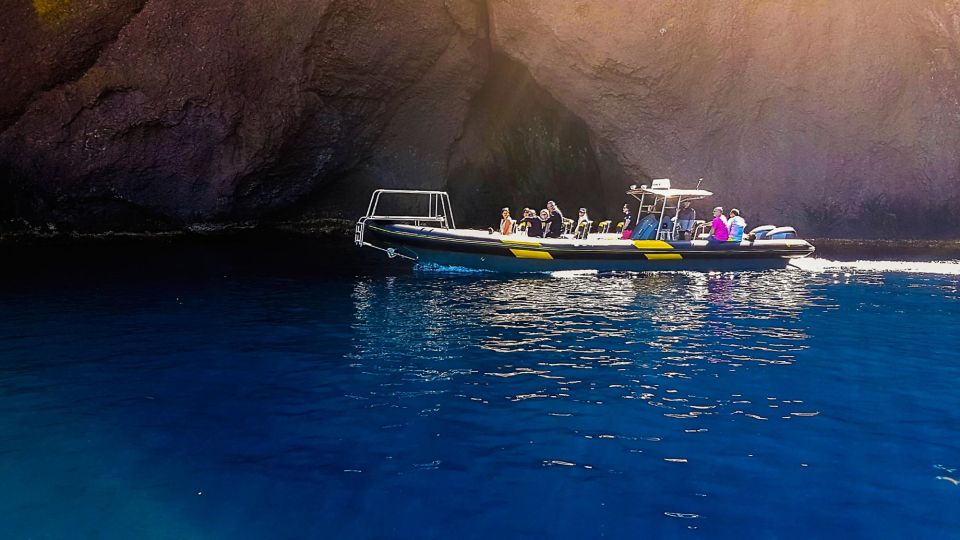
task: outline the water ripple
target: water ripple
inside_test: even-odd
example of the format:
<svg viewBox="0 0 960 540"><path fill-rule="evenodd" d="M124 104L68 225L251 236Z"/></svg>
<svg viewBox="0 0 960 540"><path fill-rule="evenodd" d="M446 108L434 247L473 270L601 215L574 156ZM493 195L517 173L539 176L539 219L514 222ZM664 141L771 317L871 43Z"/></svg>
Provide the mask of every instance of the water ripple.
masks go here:
<svg viewBox="0 0 960 540"><path fill-rule="evenodd" d="M809 411L797 410L790 399L778 404L760 404L762 397L735 401L728 392L705 397L682 390L698 385L692 381L705 377L725 377L751 366L790 366L807 347L808 335L799 317L810 306L833 309L809 283L790 271L730 274L675 273L628 276L529 277L508 279L438 276L428 281L396 279L359 281L354 287L354 351L349 357L369 373L393 380L453 385L455 392L478 404L568 401L575 406L570 416L582 414L581 407L639 400L660 410L664 418L687 423L717 414L762 421L804 418ZM455 366L445 365L449 358L475 358L483 363ZM422 390L397 390L391 394L401 398L421 395ZM675 387L663 387L667 380Z"/></svg>
<svg viewBox="0 0 960 540"><path fill-rule="evenodd" d="M285 537L315 536L358 537L410 536L429 523L428 537L447 537L477 525L477 536L628 537L640 529L671 537L684 528L702 528L708 537L736 536L747 519L761 536L784 536L783 523L818 523L810 538L852 523L863 536L941 536L956 523L956 427L960 409L953 386L960 375L955 339L960 312L957 280L935 275L880 273L865 269L807 271L795 270L756 273L535 276L505 278L487 274L367 275L329 282L255 280L217 287L143 287L79 291L0 302L0 356L0 456L0 479L8 489L0 508L20 537L69 537L78 521L95 536L103 507L132 517L101 536L120 539L134 527L181 520L204 532L160 535L174 537ZM260 517L248 532L231 530L239 511ZM54 530L40 527L52 515L67 515Z"/></svg>

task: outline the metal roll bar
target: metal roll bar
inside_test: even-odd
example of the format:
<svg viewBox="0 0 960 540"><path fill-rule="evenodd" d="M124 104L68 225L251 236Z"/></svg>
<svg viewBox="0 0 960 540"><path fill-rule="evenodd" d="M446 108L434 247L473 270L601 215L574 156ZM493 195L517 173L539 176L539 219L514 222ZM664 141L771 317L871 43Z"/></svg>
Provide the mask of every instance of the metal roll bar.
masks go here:
<svg viewBox="0 0 960 540"><path fill-rule="evenodd" d="M455 224L451 205L448 193L443 191L387 189L378 189L373 192L368 206L367 213L358 220L355 229L355 244L361 247L365 246L384 251L391 257L399 256L413 260L412 258L397 252L392 248L384 248L371 244L364 239L366 224L370 222L386 222L409 223L418 226L426 224L446 228L455 228ZM401 215L379 214L378 209L383 194L398 195L428 196L428 209L425 215Z"/></svg>

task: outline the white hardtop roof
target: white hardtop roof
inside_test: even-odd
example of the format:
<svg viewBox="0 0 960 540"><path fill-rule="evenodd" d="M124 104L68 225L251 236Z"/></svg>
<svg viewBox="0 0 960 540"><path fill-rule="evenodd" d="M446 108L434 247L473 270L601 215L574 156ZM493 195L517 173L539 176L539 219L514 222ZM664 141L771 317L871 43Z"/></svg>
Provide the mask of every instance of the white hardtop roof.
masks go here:
<svg viewBox="0 0 960 540"><path fill-rule="evenodd" d="M649 194L662 197L671 198L679 197L684 198L704 198L714 195L710 191L699 189L683 189L671 188L670 183L670 179L654 179L650 186L643 185L638 187L634 185L626 193L634 196L638 195Z"/></svg>

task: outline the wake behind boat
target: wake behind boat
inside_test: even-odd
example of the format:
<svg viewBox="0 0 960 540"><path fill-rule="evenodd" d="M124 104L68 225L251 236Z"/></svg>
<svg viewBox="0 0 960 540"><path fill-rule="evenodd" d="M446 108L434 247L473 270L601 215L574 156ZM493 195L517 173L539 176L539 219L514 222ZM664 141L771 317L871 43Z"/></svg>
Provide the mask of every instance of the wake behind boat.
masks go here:
<svg viewBox="0 0 960 540"><path fill-rule="evenodd" d="M540 238L528 236L522 232L507 235L483 230L456 228L448 193L440 191L396 190L379 189L372 194L367 213L356 223L355 240L356 245L382 250L390 257L399 256L419 263L512 273L578 270L617 271L670 271L683 270L706 271L759 270L785 268L791 259L810 255L815 248L806 241L797 238L793 228L768 225L755 228L741 241L717 241L706 238L704 222L700 222L691 240L682 239L675 218L683 201L700 199L713 195L707 190L671 189L667 179L654 180L652 187L634 186L626 193L640 201L640 214L645 214L630 239L622 239L621 234L609 232L610 222L603 222L599 232L592 233L592 222L577 231L568 230L559 238ZM427 210L406 215L386 215L377 213L383 195L426 198Z"/></svg>

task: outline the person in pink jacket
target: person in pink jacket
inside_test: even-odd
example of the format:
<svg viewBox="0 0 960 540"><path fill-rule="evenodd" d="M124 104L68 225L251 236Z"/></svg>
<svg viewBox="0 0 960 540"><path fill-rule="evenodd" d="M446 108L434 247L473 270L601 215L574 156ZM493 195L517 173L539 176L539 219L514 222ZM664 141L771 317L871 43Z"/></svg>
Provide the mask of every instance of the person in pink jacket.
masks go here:
<svg viewBox="0 0 960 540"><path fill-rule="evenodd" d="M719 241L727 241L729 237L729 233L726 219L722 207L717 207L713 209L713 220L711 224L711 231L709 239Z"/></svg>

